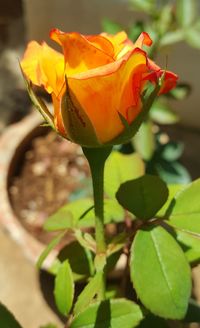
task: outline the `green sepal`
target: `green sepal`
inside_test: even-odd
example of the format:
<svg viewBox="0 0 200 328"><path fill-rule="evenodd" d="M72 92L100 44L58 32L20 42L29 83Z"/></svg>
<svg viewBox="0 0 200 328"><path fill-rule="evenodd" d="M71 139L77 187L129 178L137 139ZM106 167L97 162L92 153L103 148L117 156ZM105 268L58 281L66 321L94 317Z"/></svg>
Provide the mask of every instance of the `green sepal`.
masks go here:
<svg viewBox="0 0 200 328"><path fill-rule="evenodd" d="M67 132L68 137L71 141L81 145L85 147L100 147L101 145L98 139L94 128L89 118L84 110L81 106L73 92L69 88L68 82L66 77L65 81L66 85L66 90L62 98L61 107L61 111L62 115L63 123Z"/></svg>
<svg viewBox="0 0 200 328"><path fill-rule="evenodd" d="M47 125L50 125L55 131L54 120L53 115L52 115L44 102L41 98L37 96L33 88L32 82L26 77L22 69L21 64L20 67L27 89L28 93L33 104L42 116L47 123Z"/></svg>
<svg viewBox="0 0 200 328"><path fill-rule="evenodd" d="M109 142L107 143L112 145L125 143L126 142L130 140L137 132L143 121L146 119L150 109L162 85L164 73L160 79L159 78L159 83L156 85L154 89L143 103L143 107L141 111L133 122L129 125L129 124L125 118L120 114L122 113L118 113L124 128L123 132L118 136Z"/></svg>

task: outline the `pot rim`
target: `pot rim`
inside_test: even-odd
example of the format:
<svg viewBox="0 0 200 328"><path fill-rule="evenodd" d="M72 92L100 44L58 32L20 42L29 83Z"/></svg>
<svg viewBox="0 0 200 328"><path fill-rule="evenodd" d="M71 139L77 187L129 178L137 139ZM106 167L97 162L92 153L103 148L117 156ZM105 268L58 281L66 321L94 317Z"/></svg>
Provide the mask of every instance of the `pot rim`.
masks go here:
<svg viewBox="0 0 200 328"><path fill-rule="evenodd" d="M35 264L40 255L46 246L32 235L28 231L20 222L13 209L11 205L8 191L9 179L11 174L12 168L14 164L17 153L21 146L25 143L27 144L26 140L27 136L31 137L34 131L43 121L41 116L34 110L32 112L19 122L18 122L7 127L0 137L0 209L0 223L5 231L22 247L26 257L28 257ZM55 256L57 252L55 251L48 256L43 265L42 268L46 269L50 267Z"/></svg>

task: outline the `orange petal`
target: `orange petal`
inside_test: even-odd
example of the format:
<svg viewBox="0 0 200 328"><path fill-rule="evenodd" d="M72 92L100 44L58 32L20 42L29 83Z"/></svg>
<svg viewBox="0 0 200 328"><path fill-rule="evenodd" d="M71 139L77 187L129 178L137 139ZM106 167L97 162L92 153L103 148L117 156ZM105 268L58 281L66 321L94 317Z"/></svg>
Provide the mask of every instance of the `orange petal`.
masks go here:
<svg viewBox="0 0 200 328"><path fill-rule="evenodd" d="M22 68L26 76L31 80L34 85L43 86L48 93L54 92L57 96L59 94L62 88L64 81L64 59L63 55L48 46L45 42L41 45L36 42L37 41L33 41L29 43L21 63Z"/></svg>
<svg viewBox="0 0 200 328"><path fill-rule="evenodd" d="M96 132L98 139L103 143L109 142L123 131L124 127L119 117L119 111L130 124L141 110L140 96L142 79L142 74L147 71L146 60L146 54L142 51L136 48L133 52L128 54L126 60L124 58L101 68L92 70L88 72L77 75L68 79L69 86L75 95L88 116Z"/></svg>
<svg viewBox="0 0 200 328"><path fill-rule="evenodd" d="M112 43L106 38L102 35L89 35L84 37L86 38L86 39L94 45L94 46L102 51L108 55L113 58L114 56L114 48Z"/></svg>
<svg viewBox="0 0 200 328"><path fill-rule="evenodd" d="M87 38L80 34L75 32L71 33L65 33L55 29L51 31L50 36L51 38L62 46L65 59L66 69L67 76L72 76L77 73L83 72L91 69L105 65L109 63L113 62L113 58L108 54L104 50L109 47L108 42L103 44L103 40L95 39L97 44L98 42L98 47L95 46L95 41L94 43L90 42ZM104 49L102 52L102 47Z"/></svg>
<svg viewBox="0 0 200 328"><path fill-rule="evenodd" d="M134 42L134 47L138 47L141 48L144 46L142 45L150 46L152 45L152 41L149 35L147 34L149 33L143 32L139 35L139 36L135 43Z"/></svg>

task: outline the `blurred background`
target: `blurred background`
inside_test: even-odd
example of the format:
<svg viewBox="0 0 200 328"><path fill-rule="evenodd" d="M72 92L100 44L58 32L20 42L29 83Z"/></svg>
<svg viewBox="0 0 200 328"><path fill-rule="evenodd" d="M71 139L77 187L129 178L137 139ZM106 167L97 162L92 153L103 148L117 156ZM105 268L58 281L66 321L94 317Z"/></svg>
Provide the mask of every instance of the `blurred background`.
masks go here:
<svg viewBox="0 0 200 328"><path fill-rule="evenodd" d="M53 47L53 43L49 39L49 31L55 27L64 31L77 31L84 34L95 34L103 31L114 32L123 29L127 31L134 41L142 30L147 30L152 38L157 44L157 49L152 55L161 66L165 68L167 62L167 69L177 73L183 86L180 89L181 95L175 95L167 100L173 108L171 118L163 122L164 135L168 133L173 140L182 142L185 148L181 161L187 171L180 169L178 173L185 182L200 176L200 68L200 0L187 2L193 4L185 9L185 13L180 14L181 6L177 15L177 4L182 1L126 0L14 0L0 0L0 133L4 133L10 124L18 122L30 112L31 108L29 98L25 89L19 68L18 62L22 56L27 42L34 39L40 42L44 40ZM0 246L3 251L0 261L0 300L10 308L24 327L36 328L50 321L60 324L59 320L49 309L41 295L38 280L38 275L32 263L28 261L18 246L8 238L3 229L0 233ZM142 140L137 141L134 145L147 164L154 157L155 149L150 153L143 151L144 139L149 137L143 135ZM179 146L175 146L177 152L182 153ZM162 123L159 119L155 117L156 123ZM162 28L162 36L157 32ZM8 258L14 259L11 264ZM176 153L174 159L180 157ZM40 310L40 316L36 315Z"/></svg>

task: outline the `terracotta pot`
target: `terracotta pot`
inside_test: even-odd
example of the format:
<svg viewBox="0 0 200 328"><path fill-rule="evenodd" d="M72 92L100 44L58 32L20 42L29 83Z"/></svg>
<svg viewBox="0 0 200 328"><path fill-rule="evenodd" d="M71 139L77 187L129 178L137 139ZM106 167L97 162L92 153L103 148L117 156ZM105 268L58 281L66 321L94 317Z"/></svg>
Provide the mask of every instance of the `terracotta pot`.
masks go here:
<svg viewBox="0 0 200 328"><path fill-rule="evenodd" d="M8 190L9 183L14 171L16 170L16 165L20 166L20 160L27 149L33 137L47 132L43 127L39 128L40 123L42 123L42 117L35 111L18 123L10 126L5 131L1 136L0 141L0 217L0 222L13 239L21 245L27 257L35 263L45 246L31 235L20 222L13 210L10 200ZM50 264L56 253L52 253L45 262L45 267L49 267Z"/></svg>

